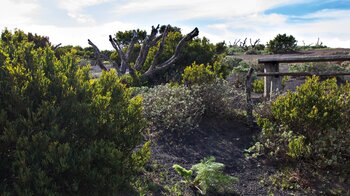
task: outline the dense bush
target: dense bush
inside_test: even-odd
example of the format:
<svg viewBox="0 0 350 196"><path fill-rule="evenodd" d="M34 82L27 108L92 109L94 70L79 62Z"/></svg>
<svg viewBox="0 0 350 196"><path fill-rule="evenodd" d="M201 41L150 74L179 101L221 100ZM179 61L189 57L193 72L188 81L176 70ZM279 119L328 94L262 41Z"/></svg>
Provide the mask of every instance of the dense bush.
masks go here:
<svg viewBox="0 0 350 196"><path fill-rule="evenodd" d="M153 129L157 131L161 131L166 134L169 131L176 135L180 135L190 131L197 127L199 122L202 117L204 110L204 106L200 97L195 97L193 92L189 89L182 86L172 86L169 84L164 85L160 85L150 89L141 94L143 97L144 114L148 121L152 123Z"/></svg>
<svg viewBox="0 0 350 196"><path fill-rule="evenodd" d="M262 79L257 79L255 80L254 80L252 84L253 92L258 93L263 93L264 91L264 80Z"/></svg>
<svg viewBox="0 0 350 196"><path fill-rule="evenodd" d="M198 65L195 63L194 63L190 66L186 67L183 74L182 75L182 81L185 85L202 84L206 84L211 83L215 80L216 76L214 72L212 71L212 67L210 66L206 66L203 64Z"/></svg>
<svg viewBox="0 0 350 196"><path fill-rule="evenodd" d="M227 117L231 117L240 115L243 108L245 108L244 95L241 91L233 86L228 81L218 78L216 78L214 82L206 84L199 85L195 85L191 86L191 89L195 95L196 98L201 98L205 107L205 111L204 115L206 116Z"/></svg>
<svg viewBox="0 0 350 196"><path fill-rule="evenodd" d="M6 195L93 195L104 194L109 195L116 194L126 188L149 156L149 143L136 149L142 141L142 131L145 126L142 116L141 97L131 99L128 90L120 82L114 71L104 73L99 80L90 80L88 67L80 68L70 54L62 56L60 60L56 59L54 52L48 47L36 49L34 43L29 41L26 35L20 31L12 33L4 31L0 43L0 191Z"/></svg>
<svg viewBox="0 0 350 196"><path fill-rule="evenodd" d="M275 54L280 54L292 52L296 50L297 48L297 42L295 38L291 35L287 36L286 34L278 34L274 39L270 40L267 44L267 50L272 53Z"/></svg>
<svg viewBox="0 0 350 196"><path fill-rule="evenodd" d="M311 160L321 166L337 166L348 167L350 150L349 146L350 128L349 130L350 120L350 83L343 86L338 86L335 79L332 79L320 82L318 77L312 77L306 81L306 83L297 88L296 92L290 92L277 98L271 105L271 115L269 119L260 119L259 123L262 127L262 131L259 142L255 145L254 149L265 154L270 155L274 158L282 159L289 158L291 159L300 158Z"/></svg>

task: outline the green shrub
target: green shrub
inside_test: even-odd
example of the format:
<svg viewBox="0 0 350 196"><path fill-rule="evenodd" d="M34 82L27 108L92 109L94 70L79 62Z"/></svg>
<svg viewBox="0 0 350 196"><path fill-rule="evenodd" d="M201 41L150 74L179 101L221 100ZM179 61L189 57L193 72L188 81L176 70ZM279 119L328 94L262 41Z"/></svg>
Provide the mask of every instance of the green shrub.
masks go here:
<svg viewBox="0 0 350 196"><path fill-rule="evenodd" d="M204 108L201 97L195 97L191 90L186 88L182 86L172 86L169 84L165 85L160 85L150 89L146 93L142 93L143 99L144 114L148 121L152 123L153 129L159 131L170 131L176 134L180 135L187 132L192 130L197 127L199 122L202 117L204 110Z"/></svg>
<svg viewBox="0 0 350 196"><path fill-rule="evenodd" d="M235 193L233 186L238 180L238 178L224 174L223 172L224 164L216 162L214 157L207 157L209 158L204 158L201 162L197 164L192 166L191 170L187 170L179 165L174 165L173 167L177 173L185 179L185 183L190 186L196 189L200 193L205 195L206 194L210 195L213 194L215 195L219 193L222 194L229 194ZM192 179L192 172L196 175L194 179Z"/></svg>
<svg viewBox="0 0 350 196"><path fill-rule="evenodd" d="M270 40L267 44L267 50L272 53L275 54L280 54L292 52L296 50L297 48L297 42L295 38L291 35L287 36L286 34L278 34L274 39Z"/></svg>
<svg viewBox="0 0 350 196"><path fill-rule="evenodd" d="M212 66L206 66L203 64L198 65L194 62L191 66L186 67L183 74L182 75L182 81L185 85L202 84L206 84L210 83L214 81L216 77L215 73L212 70Z"/></svg>
<svg viewBox="0 0 350 196"><path fill-rule="evenodd" d="M349 127L350 123L349 119L350 103L350 83L343 86L337 86L335 78L320 82L318 76L307 79L306 83L297 88L296 92L288 92L284 95L279 97L272 103L271 108L272 116L268 119L259 119L259 123L262 127L262 131L259 141L254 150L268 154L275 158L284 158L287 156L294 158L299 157L309 158L322 166L332 165L335 166L345 166L349 161L349 157L350 149L348 145L350 135L350 131Z"/></svg>
<svg viewBox="0 0 350 196"><path fill-rule="evenodd" d="M109 195L116 194L126 188L149 158L149 143L139 147L142 141L142 132L146 125L142 117L141 97L130 98L130 94L128 89L120 83L114 71L104 72L99 80L90 80L89 67L80 68L70 54L63 56L58 60L52 50L48 47L36 49L34 44L28 40L25 34L19 30L13 33L5 32L1 35L0 50L0 189L3 194L12 195L93 195L104 194Z"/></svg>
<svg viewBox="0 0 350 196"><path fill-rule="evenodd" d="M253 81L252 87L254 92L257 93L263 93L264 91L264 80L262 79L257 79Z"/></svg>

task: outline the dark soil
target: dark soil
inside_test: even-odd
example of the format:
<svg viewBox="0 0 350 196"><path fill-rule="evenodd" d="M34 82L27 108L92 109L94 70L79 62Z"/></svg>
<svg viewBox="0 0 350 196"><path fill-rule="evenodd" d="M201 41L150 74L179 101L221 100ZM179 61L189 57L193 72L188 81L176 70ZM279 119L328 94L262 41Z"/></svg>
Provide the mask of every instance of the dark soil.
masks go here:
<svg viewBox="0 0 350 196"><path fill-rule="evenodd" d="M236 190L239 195L268 195L268 188L258 182L263 178L274 171L274 168L265 164L261 165L256 161L250 159L246 159L244 155L245 150L254 144L253 138L259 129L255 127L255 131L251 131L244 122L237 120L229 120L213 118L208 118L201 121L199 129L180 139L159 139L152 149L152 162L163 166L168 172L169 178L180 180L179 177L172 168L173 164L178 164L188 169L193 165L198 163L205 157L214 156L217 162L220 162L226 165L225 171L226 173L239 178L239 183L235 185ZM188 191L189 196L192 193Z"/></svg>

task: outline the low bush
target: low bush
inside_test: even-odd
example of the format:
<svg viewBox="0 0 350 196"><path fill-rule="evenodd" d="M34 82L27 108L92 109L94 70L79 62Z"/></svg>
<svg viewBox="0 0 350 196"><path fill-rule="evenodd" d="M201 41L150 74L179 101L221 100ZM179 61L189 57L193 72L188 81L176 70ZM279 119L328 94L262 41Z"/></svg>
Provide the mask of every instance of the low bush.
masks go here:
<svg viewBox="0 0 350 196"><path fill-rule="evenodd" d="M154 130L159 131L163 133L167 133L167 131L180 135L192 130L198 127L198 124L203 114L205 106L203 105L203 101L200 97L196 97L191 90L182 86L172 86L169 84L164 85L160 85L150 89L146 92L141 94L143 98L144 115L152 125Z"/></svg>
<svg viewBox="0 0 350 196"><path fill-rule="evenodd" d="M0 47L0 190L4 195L110 195L121 193L127 189L149 157L149 142L142 146L142 132L146 125L142 117L141 97L135 97L131 100L129 91L119 80L114 71L104 72L99 80L91 80L89 74L89 67L80 68L71 54L64 55L58 60L50 47L36 48L34 44L28 40L27 35L20 31L12 33L6 31L1 34Z"/></svg>
<svg viewBox="0 0 350 196"><path fill-rule="evenodd" d="M243 92L233 86L228 81L221 79L216 79L215 82L207 84L199 85L195 85L191 86L191 90L192 90L196 98L201 99L205 107L204 116L229 117L238 116L245 107L245 100L244 102L245 95Z"/></svg>
<svg viewBox="0 0 350 196"><path fill-rule="evenodd" d="M349 127L350 123L350 83L343 86L338 86L335 79L331 79L320 82L318 77L312 77L307 80L305 84L297 88L296 92L289 92L277 98L271 105L271 115L269 119L260 118L258 123L262 128L262 132L258 143L252 149L259 153L265 154L276 159L307 159L322 167L328 166L347 167L349 162L349 156L350 151L349 144L350 131Z"/></svg>

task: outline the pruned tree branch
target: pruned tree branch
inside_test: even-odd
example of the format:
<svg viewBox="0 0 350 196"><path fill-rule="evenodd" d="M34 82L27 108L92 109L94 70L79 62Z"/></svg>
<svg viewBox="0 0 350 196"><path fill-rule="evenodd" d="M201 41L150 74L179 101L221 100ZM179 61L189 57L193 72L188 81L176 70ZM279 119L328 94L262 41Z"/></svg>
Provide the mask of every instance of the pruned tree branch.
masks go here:
<svg viewBox="0 0 350 196"><path fill-rule="evenodd" d="M135 63L135 69L139 71L140 71L145 62L146 59L149 52L149 49L157 43L155 40L157 34L160 26L159 24L156 28L153 26L152 25L152 30L150 35L147 37L145 39L142 46L139 54Z"/></svg>
<svg viewBox="0 0 350 196"><path fill-rule="evenodd" d="M163 51L165 42L165 39L168 33L168 27L170 26L167 26L164 31L163 33L161 42L158 49L157 53L156 53L151 65L146 73L153 70L158 63L159 57Z"/></svg>
<svg viewBox="0 0 350 196"><path fill-rule="evenodd" d="M94 51L94 57L95 55L97 65L103 70L108 71L108 70L104 65L101 59L101 53L97 46L94 44L93 43L89 38L88 40L88 44L93 47Z"/></svg>
<svg viewBox="0 0 350 196"><path fill-rule="evenodd" d="M52 50L53 48L54 51L62 45L62 43L60 43L54 46L53 46Z"/></svg>
<svg viewBox="0 0 350 196"><path fill-rule="evenodd" d="M138 38L137 33L134 29L133 34L133 36L128 48L127 52L125 56L128 63L129 63L131 52L133 51L135 43L137 42L137 36Z"/></svg>

